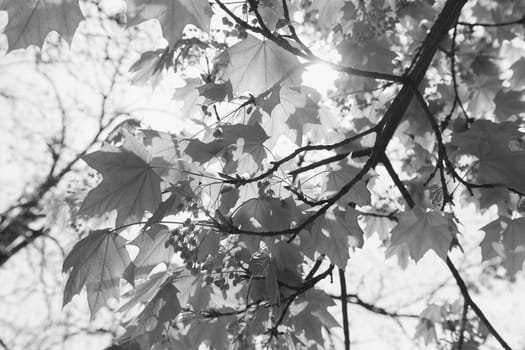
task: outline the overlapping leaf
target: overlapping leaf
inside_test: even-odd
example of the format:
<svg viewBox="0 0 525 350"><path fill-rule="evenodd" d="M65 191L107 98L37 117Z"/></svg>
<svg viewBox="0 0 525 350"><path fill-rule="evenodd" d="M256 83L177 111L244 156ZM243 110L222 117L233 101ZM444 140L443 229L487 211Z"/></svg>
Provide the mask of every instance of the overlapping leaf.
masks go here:
<svg viewBox="0 0 525 350"><path fill-rule="evenodd" d="M294 326L297 333L303 332L307 338L315 341L319 344L324 344L324 339L322 333L322 329L326 327L327 328L339 327L340 325L328 311L327 307L335 305L334 301L323 291L315 289L311 289L298 297L296 306L292 307L290 321ZM296 308L302 311L297 313L293 312Z"/></svg>
<svg viewBox="0 0 525 350"><path fill-rule="evenodd" d="M129 280L133 280L136 278L144 278L158 265L162 263L169 263L174 253L172 245L165 245L171 233L165 225L155 224L146 231L147 232L142 233L132 241L129 244L139 248L139 252L126 271Z"/></svg>
<svg viewBox="0 0 525 350"><path fill-rule="evenodd" d="M109 298L119 298L119 283L125 269L130 264L130 259L125 246L126 241L116 233L113 233L108 230L97 230L91 232L88 236L77 243L65 259L63 265L63 272L71 271L65 288L63 301L64 305L71 301L72 297L80 292L84 285L87 287L88 301L92 316L103 306Z"/></svg>
<svg viewBox="0 0 525 350"><path fill-rule="evenodd" d="M328 195L332 195L336 193L344 186L353 179L360 169L350 165L345 162L340 162L337 167L333 167L327 177L322 193ZM364 181L360 179L339 201L343 206L351 202L361 205L366 205L370 204L370 193Z"/></svg>
<svg viewBox="0 0 525 350"><path fill-rule="evenodd" d="M453 135L452 144L458 147L461 153L475 155L479 160L477 178L480 183L485 184L500 185L515 189L525 194L525 185L522 180L525 176L525 152L521 147L521 142L522 134L518 129L518 124L511 122L497 123L487 120L479 120L473 124L470 129L462 133L457 133Z"/></svg>
<svg viewBox="0 0 525 350"><path fill-rule="evenodd" d="M506 229L503 232L503 239L502 241L504 249L504 265L507 270L507 274L512 277L518 272L522 270L524 259L525 261L525 217L512 220L508 220Z"/></svg>
<svg viewBox="0 0 525 350"><path fill-rule="evenodd" d="M187 24L193 24L205 31L209 31L209 26L212 13L210 6L207 0L126 0L127 6L127 16L128 20L127 25L132 26L139 24L144 21L152 19L157 19L160 23L164 35L171 47L178 40L182 38L183 30Z"/></svg>
<svg viewBox="0 0 525 350"><path fill-rule="evenodd" d="M312 250L326 254L332 262L342 269L345 269L348 260L350 256L349 252L351 248L359 248L363 246L363 232L357 221L357 213L353 208L347 208L346 212L337 208L328 212L323 216L316 220L311 231L311 236L305 239L304 247L305 253Z"/></svg>
<svg viewBox="0 0 525 350"><path fill-rule="evenodd" d="M181 306L177 297L178 289L170 282L165 282L160 288L151 301L149 301L143 311L129 324L125 334L121 338L121 342L131 342L138 338L139 342L147 348L156 343L161 341L163 332L167 327L167 323L173 320L181 312Z"/></svg>

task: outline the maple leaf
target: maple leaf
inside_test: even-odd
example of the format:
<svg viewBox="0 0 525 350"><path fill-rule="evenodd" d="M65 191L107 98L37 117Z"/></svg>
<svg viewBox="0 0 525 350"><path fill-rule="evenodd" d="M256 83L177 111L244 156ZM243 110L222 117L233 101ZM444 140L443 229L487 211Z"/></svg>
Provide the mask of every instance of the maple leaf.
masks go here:
<svg viewBox="0 0 525 350"><path fill-rule="evenodd" d="M9 44L9 50L24 48L30 45L42 46L47 34L51 31L57 31L69 44L79 24L83 19L78 0L26 0L22 1L18 0L0 0L0 11L7 11L9 17L9 21L5 29Z"/></svg>
<svg viewBox="0 0 525 350"><path fill-rule="evenodd" d="M497 123L487 120L477 120L468 131L460 133L455 133L452 138L452 144L458 146L460 154L470 154L475 156L479 159L477 179L480 183L484 184L503 185L525 193L525 185L522 180L525 175L525 151L518 148L523 134L518 129L518 124L511 122Z"/></svg>
<svg viewBox="0 0 525 350"><path fill-rule="evenodd" d="M190 288L190 294L188 299L188 303L192 306L195 312L199 312L205 309L208 305L210 301L211 297L211 286L206 284L202 274L199 274L197 278L193 282Z"/></svg>
<svg viewBox="0 0 525 350"><path fill-rule="evenodd" d="M204 101L204 97L201 96L198 89L202 84L202 80L199 78L190 78L185 80L186 84L185 86L176 89L172 98L178 101L183 101L183 105L181 113L189 118L195 114L200 110L200 106Z"/></svg>
<svg viewBox="0 0 525 350"><path fill-rule="evenodd" d="M150 301L155 295L170 275L167 271L161 271L149 276L149 278L133 289L129 291L122 296L125 298L130 298L127 302L119 308L119 312L127 312L135 306L142 303L146 303Z"/></svg>
<svg viewBox="0 0 525 350"><path fill-rule="evenodd" d="M154 344L160 341L167 323L173 320L181 312L181 306L177 296L178 290L171 282L166 281L160 288L153 298L147 304L144 309L135 319L131 321L127 327L126 332L120 339L121 342L128 341L132 341L137 338L141 338L146 348L150 348L150 345Z"/></svg>
<svg viewBox="0 0 525 350"><path fill-rule="evenodd" d="M328 0L330 1L322 0L312 0L312 8L318 11L318 22L322 27L327 28L331 28L338 22L340 18L344 14L342 10L345 4L345 0Z"/></svg>
<svg viewBox="0 0 525 350"><path fill-rule="evenodd" d="M509 81L510 85L513 90L523 90L523 89L525 85L525 58L523 57L522 57L511 66L510 68L513 72L513 74Z"/></svg>
<svg viewBox="0 0 525 350"><path fill-rule="evenodd" d="M73 296L79 293L84 285L86 285L88 297L88 302L92 318L99 309L103 306L109 298L119 298L119 283L125 269L130 264L130 259L125 246L127 242L117 234L106 229L91 231L88 236L77 243L65 259L63 265L63 272L71 271L64 292L63 304L65 305L70 302Z"/></svg>
<svg viewBox="0 0 525 350"><path fill-rule="evenodd" d="M384 217L379 217L371 215L366 215L365 218L366 227L365 228L365 233L370 237L373 233L377 233L378 237L382 240L388 239L389 234L391 230L395 225L395 221L390 218Z"/></svg>
<svg viewBox="0 0 525 350"><path fill-rule="evenodd" d="M503 228L503 221L499 218L479 229L482 231L486 234L480 244L481 250L482 260L485 261L500 255L497 252L499 251L496 247L500 244L501 240L501 235Z"/></svg>
<svg viewBox="0 0 525 350"><path fill-rule="evenodd" d="M99 216L115 209L117 213L116 225L120 226L141 220L145 211L155 212L161 201L161 178L151 166L151 154L146 149L144 145L134 138L128 136L125 145L119 148L107 145L100 150L83 157L87 164L102 174L103 180L98 186L89 192L77 215Z"/></svg>
<svg viewBox="0 0 525 350"><path fill-rule="evenodd" d="M156 87L160 82L162 78L162 73L171 66L171 61L173 58L170 54L169 46L164 49L160 49L153 51L147 51L142 53L140 58L130 67L129 71L135 73L132 79L132 84L144 84L151 80L152 87Z"/></svg>
<svg viewBox="0 0 525 350"><path fill-rule="evenodd" d="M143 233L148 228L156 223L160 222L164 217L177 214L186 208L185 202L189 201L196 196L195 195L188 181L183 181L169 188L170 194L164 201L160 203L157 209L153 214L148 220L142 229Z"/></svg>
<svg viewBox="0 0 525 350"><path fill-rule="evenodd" d="M295 204L293 199L282 200L278 198L266 198L253 198L243 203L237 210L232 217L233 225L243 230L258 232L275 231L279 231L289 229L294 219ZM240 239L244 241L250 251L257 251L259 248L260 237L249 235L241 235Z"/></svg>
<svg viewBox="0 0 525 350"><path fill-rule="evenodd" d="M231 83L228 81L224 83L207 83L203 85L198 87L198 91L201 96L203 96L208 100L212 102L219 102L224 101L226 97L230 102L233 98L233 95Z"/></svg>
<svg viewBox="0 0 525 350"><path fill-rule="evenodd" d="M304 132L304 128L305 124L320 124L319 111L319 106L317 102L319 98L318 94L314 91L306 90L305 97L305 105L296 107L294 112L288 117L286 123L291 129L297 130L295 144L301 145Z"/></svg>
<svg viewBox="0 0 525 350"><path fill-rule="evenodd" d="M282 200L278 198L253 198L243 203L238 209L232 218L235 225L241 229L255 231L259 232L284 230L289 228L291 223L293 209L290 205L291 201Z"/></svg>
<svg viewBox="0 0 525 350"><path fill-rule="evenodd" d="M475 82L475 86L472 90L472 94L469 99L468 109L475 118L478 118L485 114L488 114L493 112L496 106L494 99L502 84L500 80L496 77L484 75L480 75Z"/></svg>
<svg viewBox="0 0 525 350"><path fill-rule="evenodd" d="M408 246L411 257L417 262L425 255L428 250L433 250L441 259L446 260L447 253L455 236L455 231L449 218L439 211L434 211L424 212L420 209L415 209L410 211L406 211L399 214L399 222L392 231L391 245L394 246L405 244Z"/></svg>
<svg viewBox="0 0 525 350"><path fill-rule="evenodd" d="M320 253L326 254L334 264L336 264L339 268L344 269L350 256L349 249L352 247L362 248L364 242L363 237L363 232L357 221L357 213L353 208L347 208L346 212L337 208L328 212L323 216L316 220L311 231L311 237L305 244L313 248Z"/></svg>
<svg viewBox="0 0 525 350"><path fill-rule="evenodd" d="M193 161L203 164L223 154L228 145L224 141L223 139L217 139L212 141L208 143L203 142L198 139L192 139L188 144L184 152L191 157Z"/></svg>
<svg viewBox="0 0 525 350"><path fill-rule="evenodd" d="M442 307L438 305L434 304L429 304L427 308L422 311L416 330L415 338L422 338L427 345L433 342L437 339L437 334L435 324L442 322Z"/></svg>
<svg viewBox="0 0 525 350"><path fill-rule="evenodd" d="M244 153L240 158L248 156L253 159L258 170L262 166L262 162L267 156L266 150L263 144L269 137L263 128L259 124L247 125L237 124L235 125L226 125L222 126L223 138L227 144L235 144L238 139L243 139L242 153ZM242 173L244 169L243 165L239 163L239 167L238 171Z"/></svg>
<svg viewBox="0 0 525 350"><path fill-rule="evenodd" d="M158 265L162 263L168 264L170 262L174 252L172 245L166 246L166 242L171 234L167 226L155 224L143 233L142 233L132 241L128 243L139 248L139 252L133 261L126 270L127 279L133 281L137 278L144 278Z"/></svg>
<svg viewBox="0 0 525 350"><path fill-rule="evenodd" d="M204 320L199 323L193 322L187 336L191 339L191 343L198 346L198 345L203 344L212 345L214 349L221 350L226 350L229 343L227 327L232 322L236 320L234 316L224 316L211 320ZM226 308L225 312L231 311Z"/></svg>
<svg viewBox="0 0 525 350"><path fill-rule="evenodd" d="M397 54L389 49L389 45L383 41L375 40L371 40L366 43L366 45L359 45L350 40L344 40L337 46L342 58L341 64L350 66L359 69L363 69L382 72L391 72L394 66L393 61L397 56Z"/></svg>
<svg viewBox="0 0 525 350"><path fill-rule="evenodd" d="M281 85L299 86L301 83L301 73L300 64L296 56L283 49L271 41L267 40L260 40L250 35L249 34L248 38L236 44L225 51L229 63L220 77L225 81L229 79L232 85L234 94L239 95L249 92L256 96L270 88L279 81Z"/></svg>
<svg viewBox="0 0 525 350"><path fill-rule="evenodd" d="M525 219L524 217L512 220L506 220L507 226L503 233L503 239L502 241L504 249L504 265L507 269L507 273L510 277L514 277L517 272L521 271L525 257Z"/></svg>
<svg viewBox="0 0 525 350"><path fill-rule="evenodd" d="M357 168L348 164L344 161L338 163L337 167L331 167L331 170L326 178L326 182L323 186L322 193L328 196L338 192L342 186L344 186L353 179L360 170ZM345 205L351 202L355 203L361 206L370 204L371 196L365 182L361 180L354 185L338 202L343 205Z"/></svg>
<svg viewBox="0 0 525 350"><path fill-rule="evenodd" d="M130 27L151 19L157 19L160 23L164 36L171 47L182 37L184 28L188 24L193 24L205 31L208 31L212 12L211 8L207 0L126 0L127 6L126 14L128 19L127 26Z"/></svg>
<svg viewBox="0 0 525 350"><path fill-rule="evenodd" d="M524 91L508 91L500 90L496 95L494 99L496 106L495 113L499 121L504 121L508 120L511 116L517 116L525 112L525 95Z"/></svg>
<svg viewBox="0 0 525 350"><path fill-rule="evenodd" d="M271 30L275 30L280 20L284 21L284 11L282 6L282 2L278 0L260 0L257 7L258 11L262 18L265 25Z"/></svg>
<svg viewBox="0 0 525 350"><path fill-rule="evenodd" d="M315 341L319 344L324 344L324 339L321 330L325 327L329 328L340 327L339 323L334 318L331 313L328 312L328 307L335 305L334 301L323 291L316 289L310 289L298 297L294 306L290 308L291 317L290 318L290 322L294 325L296 332L304 331L306 337ZM301 310L295 313L294 309Z"/></svg>

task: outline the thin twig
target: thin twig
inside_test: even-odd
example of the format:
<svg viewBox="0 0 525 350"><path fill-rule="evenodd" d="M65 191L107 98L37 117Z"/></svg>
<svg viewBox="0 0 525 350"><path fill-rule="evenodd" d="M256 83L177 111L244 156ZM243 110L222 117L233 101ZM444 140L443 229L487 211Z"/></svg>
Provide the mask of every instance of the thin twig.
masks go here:
<svg viewBox="0 0 525 350"><path fill-rule="evenodd" d="M350 350L350 336L349 327L348 314L347 297L346 284L345 273L344 269L339 269L339 275L341 295L342 312L343 324L344 338L345 350Z"/></svg>

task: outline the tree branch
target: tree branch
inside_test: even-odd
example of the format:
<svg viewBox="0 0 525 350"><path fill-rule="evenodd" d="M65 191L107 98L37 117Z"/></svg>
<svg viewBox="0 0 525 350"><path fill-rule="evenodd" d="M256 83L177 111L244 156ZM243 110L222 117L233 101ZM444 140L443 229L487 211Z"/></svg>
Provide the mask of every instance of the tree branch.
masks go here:
<svg viewBox="0 0 525 350"><path fill-rule="evenodd" d="M447 257L446 263L454 278L459 289L465 300L465 303L472 308L475 313L485 325L489 331L496 339L502 347L506 350L511 350L511 348L493 326L483 312L479 307L473 300L470 295L468 288L465 283L451 259Z"/></svg>

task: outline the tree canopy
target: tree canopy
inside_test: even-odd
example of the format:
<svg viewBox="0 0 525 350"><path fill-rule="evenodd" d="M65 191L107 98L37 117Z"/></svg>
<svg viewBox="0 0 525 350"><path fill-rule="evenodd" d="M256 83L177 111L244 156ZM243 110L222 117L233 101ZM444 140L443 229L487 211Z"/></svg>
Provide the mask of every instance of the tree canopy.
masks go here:
<svg viewBox="0 0 525 350"><path fill-rule="evenodd" d="M174 133L149 129L130 119L109 133L100 147L78 155L101 179L75 208L77 219L86 221L88 228L63 261L63 272L68 274L63 301L65 305L85 288L92 319L112 298L120 302L118 312L129 316L123 333L115 341L114 349L197 349L202 343L215 350L241 348L321 349L328 346L325 335L342 328L344 349L350 349L351 333L347 304L357 300L373 312L394 318L400 315L367 303L349 292L345 277L349 260L374 236L379 238L386 258L396 255L401 269L431 256L449 269L462 299L443 305L430 305L417 317L416 336L447 349L479 349L492 336L503 349L512 349L475 301L472 286L464 280L457 265L466 248L481 248L481 260L493 262L511 283L522 272L525 255L525 182L524 114L525 110L525 4L521 1L407 0L242 0L125 0L116 22L128 29L150 20L158 21L167 45L144 53L130 68L133 83L157 85L170 74L184 75L186 86L174 90L174 98L184 102L183 111L199 131ZM70 43L84 16L77 0L0 0L0 11L8 11L6 30L9 51L42 44L51 30ZM482 228L484 239L474 242L462 234L457 209L473 204L480 213L497 207L498 218ZM304 70L321 65L339 73L334 90L325 95L302 83ZM322 288L323 281L331 278L339 284L338 296ZM342 310L340 320L330 310L336 305Z"/></svg>

